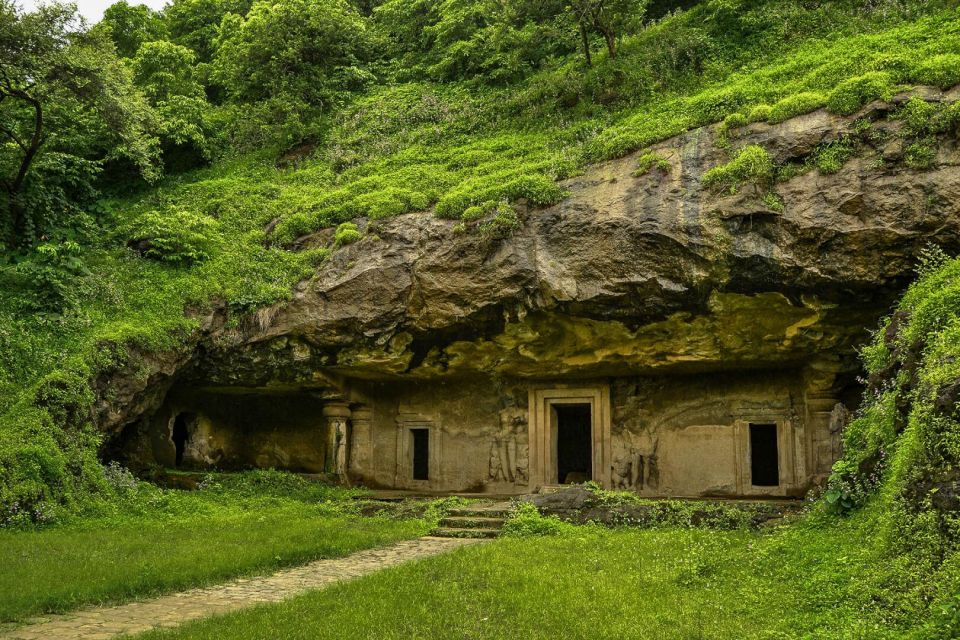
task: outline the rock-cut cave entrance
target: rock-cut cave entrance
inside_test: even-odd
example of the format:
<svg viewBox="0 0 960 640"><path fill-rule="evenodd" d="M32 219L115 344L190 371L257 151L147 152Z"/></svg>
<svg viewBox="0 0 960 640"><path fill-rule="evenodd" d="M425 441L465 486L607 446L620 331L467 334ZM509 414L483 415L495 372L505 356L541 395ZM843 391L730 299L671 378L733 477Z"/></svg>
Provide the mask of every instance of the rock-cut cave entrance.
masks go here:
<svg viewBox="0 0 960 640"><path fill-rule="evenodd" d="M765 487L775 487L779 485L779 466L778 433L776 424L755 424L751 423L749 427L751 482L752 486Z"/></svg>
<svg viewBox="0 0 960 640"><path fill-rule="evenodd" d="M558 473L557 482L561 484L581 483L591 480L593 476L592 469L592 426L591 405L587 403L579 404L557 404L553 406L556 413L557 435L557 467Z"/></svg>
<svg viewBox="0 0 960 640"><path fill-rule="evenodd" d="M191 415L186 413L180 413L175 418L171 433L171 439L174 445L175 451L175 468L180 468L183 464L186 446L190 438L190 425L194 422L195 418Z"/></svg>

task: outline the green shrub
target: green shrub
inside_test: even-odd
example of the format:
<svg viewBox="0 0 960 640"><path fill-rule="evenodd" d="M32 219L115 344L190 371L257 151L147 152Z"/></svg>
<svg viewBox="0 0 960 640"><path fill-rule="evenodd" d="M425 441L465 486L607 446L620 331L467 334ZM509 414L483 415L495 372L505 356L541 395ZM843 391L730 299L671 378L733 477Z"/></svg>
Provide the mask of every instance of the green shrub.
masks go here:
<svg viewBox="0 0 960 640"><path fill-rule="evenodd" d="M921 98L915 96L910 98L897 114L904 122L909 132L915 135L923 134L929 130L934 120L937 113L937 108L933 104L929 103Z"/></svg>
<svg viewBox="0 0 960 640"><path fill-rule="evenodd" d="M72 240L58 243L49 242L38 245L31 256L15 264L11 271L19 279L25 281L22 289L25 300L25 307L29 310L42 313L59 313L76 305L79 297L83 292L80 278L90 273L83 259L81 246Z"/></svg>
<svg viewBox="0 0 960 640"><path fill-rule="evenodd" d="M355 223L350 222L346 222L339 225L335 231L334 240L334 246L340 247L355 243L362 238L362 234Z"/></svg>
<svg viewBox="0 0 960 640"><path fill-rule="evenodd" d="M949 132L955 129L960 122L960 102L945 104L939 104L929 103L918 97L912 97L901 109L897 114L904 122L908 134L915 136L930 136Z"/></svg>
<svg viewBox="0 0 960 640"><path fill-rule="evenodd" d="M852 142L844 138L835 141L821 147L815 154L815 163L820 173L825 175L838 173L848 159L854 155L856 149Z"/></svg>
<svg viewBox="0 0 960 640"><path fill-rule="evenodd" d="M517 176L511 172L504 172L476 178L466 182L458 188L449 192L440 199L435 209L437 217L446 218L460 218L465 211L478 202L499 201L513 202L523 198L535 205L550 205L559 202L567 193L551 179L543 174L522 175Z"/></svg>
<svg viewBox="0 0 960 640"><path fill-rule="evenodd" d="M904 151L904 162L909 168L917 170L924 170L932 168L936 159L936 141L933 139L922 139L913 142L906 147Z"/></svg>
<svg viewBox="0 0 960 640"><path fill-rule="evenodd" d="M154 210L143 214L132 223L127 231L128 245L144 257L178 265L188 265L209 259L218 242L218 223L213 218L181 208L174 207L163 211Z"/></svg>
<svg viewBox="0 0 960 640"><path fill-rule="evenodd" d="M848 115L855 112L870 101L882 99L889 100L892 96L894 89L894 85L890 75L885 72L870 72L863 75L847 79L840 83L829 95L827 99L827 107L831 112L842 115Z"/></svg>
<svg viewBox="0 0 960 640"><path fill-rule="evenodd" d="M761 104L754 107L749 111L748 118L750 122L760 122L768 120L772 111L772 106L765 104Z"/></svg>
<svg viewBox="0 0 960 640"><path fill-rule="evenodd" d="M521 222L514 207L505 201L495 207L495 215L491 221L480 224L477 228L478 233L482 236L487 237L502 237L521 226Z"/></svg>
<svg viewBox="0 0 960 640"><path fill-rule="evenodd" d="M467 208L461 216L461 220L465 222L469 222L478 220L488 215L489 209L483 206L474 205Z"/></svg>
<svg viewBox="0 0 960 640"><path fill-rule="evenodd" d="M826 98L820 92L801 92L787 97L774 104L767 116L767 120L773 124L779 123L794 117L808 113L822 107L826 102Z"/></svg>
<svg viewBox="0 0 960 640"><path fill-rule="evenodd" d="M766 194L763 198L763 203L768 209L777 213L783 213L785 210L785 206L783 200L775 193L772 191Z"/></svg>
<svg viewBox="0 0 960 640"><path fill-rule="evenodd" d="M655 168L664 173L669 173L671 169L671 165L668 160L659 154L652 152L642 154L638 160L637 168L632 175L638 177L645 175Z"/></svg>
<svg viewBox="0 0 960 640"><path fill-rule="evenodd" d="M513 511L502 527L502 535L506 537L524 537L557 535L572 531L574 526L563 522L555 516L543 516L534 504L527 502L519 502L515 506Z"/></svg>
<svg viewBox="0 0 960 640"><path fill-rule="evenodd" d="M739 128L745 126L750 123L748 116L740 112L736 112L728 115L723 119L723 124L728 131L735 128Z"/></svg>
<svg viewBox="0 0 960 640"><path fill-rule="evenodd" d="M913 77L920 83L931 85L944 89L948 89L960 83L960 54L951 53L933 56L920 63L913 72Z"/></svg>
<svg viewBox="0 0 960 640"><path fill-rule="evenodd" d="M708 187L725 187L735 192L743 183L751 183L759 185L767 183L772 179L774 169L771 157L766 150L758 145L750 145L740 150L729 163L711 169L703 175L703 184Z"/></svg>

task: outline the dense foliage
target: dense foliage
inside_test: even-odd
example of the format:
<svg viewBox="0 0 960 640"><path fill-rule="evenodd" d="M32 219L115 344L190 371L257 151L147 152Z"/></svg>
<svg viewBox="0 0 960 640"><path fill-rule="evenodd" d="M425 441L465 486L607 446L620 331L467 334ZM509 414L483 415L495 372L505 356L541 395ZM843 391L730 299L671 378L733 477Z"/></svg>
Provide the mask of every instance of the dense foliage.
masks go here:
<svg viewBox="0 0 960 640"><path fill-rule="evenodd" d="M147 181L156 177L156 139L153 135L153 115L140 92L133 84L129 70L118 60L111 43L101 33L83 31L70 7L55 4L43 6L34 13L22 14L10 0L1 0L0 5L0 157L0 183L4 192L0 204L0 247L27 248L38 239L54 236L62 237L93 232L97 177L108 162L121 172L126 165L135 170Z"/></svg>
<svg viewBox="0 0 960 640"><path fill-rule="evenodd" d="M136 365L135 352L182 349L197 323L183 309L202 309L216 298L229 306L231 319L288 297L294 284L320 267L331 250L375 237L359 222L430 208L466 233L507 233L520 223L513 206L518 199L545 205L565 196L556 180L576 174L588 163L625 154L691 128L716 123L731 128L762 120L777 122L819 108L846 113L918 82L948 87L960 81L960 16L954 2L899 0L705 0L701 2L458 0L311 1L294 0L175 0L160 13L120 2L88 29L69 6L54 4L28 14L10 0L0 0L0 334L0 519L44 523L92 508L118 492L96 457L102 435L95 429L93 379L104 370ZM958 263L935 263L905 298L903 312L865 353L872 379L869 403L850 430L847 454L838 467L826 499L839 510L855 508L881 487L888 541L919 540L913 565L947 577L957 533L936 474L956 467L956 418L937 407L945 388L956 378ZM932 164L930 139L955 133L960 110L918 101L904 105L907 166L921 171ZM747 146L707 175L712 189L761 188L778 176L766 151ZM816 169L836 172L852 151L842 139L817 153ZM328 227L336 229L327 248L298 251L298 238ZM638 171L670 170L664 159L647 153ZM920 585L901 559L903 589L941 591Z"/></svg>

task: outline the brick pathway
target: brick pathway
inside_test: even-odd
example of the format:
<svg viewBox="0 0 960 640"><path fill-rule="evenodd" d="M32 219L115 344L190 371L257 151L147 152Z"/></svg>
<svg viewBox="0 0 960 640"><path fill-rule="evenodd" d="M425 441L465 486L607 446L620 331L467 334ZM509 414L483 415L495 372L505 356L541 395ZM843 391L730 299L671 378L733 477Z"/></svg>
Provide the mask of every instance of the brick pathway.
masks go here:
<svg viewBox="0 0 960 640"><path fill-rule="evenodd" d="M475 539L425 538L400 542L388 547L361 551L339 559L320 560L298 567L281 571L268 576L240 579L214 587L195 589L147 600L109 607L92 608L61 615L50 615L28 621L27 625L0 634L0 640L104 640L122 634L134 634L160 627L173 627L188 621L236 610L262 603L277 602L312 589L320 589L338 582L358 577L412 560L436 555L458 547L481 542Z"/></svg>

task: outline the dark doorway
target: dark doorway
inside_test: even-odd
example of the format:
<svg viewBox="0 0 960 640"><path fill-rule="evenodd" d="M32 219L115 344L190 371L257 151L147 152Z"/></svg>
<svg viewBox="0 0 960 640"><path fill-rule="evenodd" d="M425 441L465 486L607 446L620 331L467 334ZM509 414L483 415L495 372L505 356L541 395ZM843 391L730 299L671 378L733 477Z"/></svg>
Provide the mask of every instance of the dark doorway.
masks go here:
<svg viewBox="0 0 960 640"><path fill-rule="evenodd" d="M421 428L417 429L411 429L413 441L413 480L429 480L429 429Z"/></svg>
<svg viewBox="0 0 960 640"><path fill-rule="evenodd" d="M777 424L750 424L751 485L756 486L779 486L779 479Z"/></svg>
<svg viewBox="0 0 960 640"><path fill-rule="evenodd" d="M175 467L179 468L182 466L184 455L186 445L189 439L189 430L188 423L192 421L191 416L181 413L175 419L171 436L175 449Z"/></svg>
<svg viewBox="0 0 960 640"><path fill-rule="evenodd" d="M558 479L559 484L581 483L592 479L592 449L591 404L553 404L557 419L557 453Z"/></svg>

